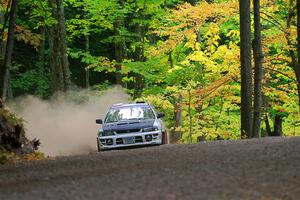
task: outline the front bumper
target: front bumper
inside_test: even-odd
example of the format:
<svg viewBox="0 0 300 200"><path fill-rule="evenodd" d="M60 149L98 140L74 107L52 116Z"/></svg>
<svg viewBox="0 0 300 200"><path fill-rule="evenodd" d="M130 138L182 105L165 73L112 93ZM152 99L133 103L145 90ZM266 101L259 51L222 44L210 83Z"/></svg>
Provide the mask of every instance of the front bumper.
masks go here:
<svg viewBox="0 0 300 200"><path fill-rule="evenodd" d="M126 134L118 134L110 136L101 136L97 137L99 148L102 150L112 149L126 147L134 146L147 145L160 145L162 142L162 135L161 131L154 131L152 132L142 132ZM110 140L108 144L107 141Z"/></svg>

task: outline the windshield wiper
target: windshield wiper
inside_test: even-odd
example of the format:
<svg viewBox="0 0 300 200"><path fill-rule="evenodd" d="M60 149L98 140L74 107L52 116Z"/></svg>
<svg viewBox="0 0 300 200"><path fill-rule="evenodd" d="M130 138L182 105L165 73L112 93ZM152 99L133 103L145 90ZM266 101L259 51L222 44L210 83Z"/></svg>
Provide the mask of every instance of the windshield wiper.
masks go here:
<svg viewBox="0 0 300 200"><path fill-rule="evenodd" d="M143 118L131 118L129 119L127 120L136 120L145 119Z"/></svg>

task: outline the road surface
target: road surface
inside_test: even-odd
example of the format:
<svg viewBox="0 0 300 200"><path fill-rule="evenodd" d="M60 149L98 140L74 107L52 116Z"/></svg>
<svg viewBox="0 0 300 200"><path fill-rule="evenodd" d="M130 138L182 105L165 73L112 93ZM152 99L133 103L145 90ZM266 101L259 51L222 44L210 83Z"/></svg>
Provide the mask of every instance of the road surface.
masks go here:
<svg viewBox="0 0 300 200"><path fill-rule="evenodd" d="M119 199L164 199L168 200L179 199L254 199L262 200L285 199L300 199L300 137L291 137L289 138L269 138L238 141L220 141L186 145L168 145L125 150L110 151L97 153L95 152L85 155L66 157L62 157L13 165L0 166L0 200L15 199L29 200L36 199Z"/></svg>

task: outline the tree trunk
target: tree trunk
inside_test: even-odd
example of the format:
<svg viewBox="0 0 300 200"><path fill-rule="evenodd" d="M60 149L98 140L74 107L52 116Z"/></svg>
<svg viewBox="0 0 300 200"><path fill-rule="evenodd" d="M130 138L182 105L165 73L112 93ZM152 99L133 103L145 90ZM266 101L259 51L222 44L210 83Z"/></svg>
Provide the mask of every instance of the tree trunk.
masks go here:
<svg viewBox="0 0 300 200"><path fill-rule="evenodd" d="M140 24L136 24L135 27L136 42L137 42L136 48L134 54L134 59L135 61L144 62L144 43L143 38L144 34L143 32L143 28ZM135 80L134 89L135 87L134 98L140 97L142 93L144 86L145 88L145 83L142 75L140 74L135 74L134 76Z"/></svg>
<svg viewBox="0 0 300 200"><path fill-rule="evenodd" d="M296 76L297 83L298 97L298 102L299 112L300 110L300 65L299 61L300 55L299 56L300 48L300 13L300 1L298 0L297 1L297 46L298 58L296 58L296 54L294 50L291 48L289 48L289 53L292 61L291 64ZM294 12L294 4L295 0L290 0L288 13L287 20L286 32L285 36L287 41L288 46L292 46L294 45L292 41L291 34L291 27L293 18L295 13Z"/></svg>
<svg viewBox="0 0 300 200"><path fill-rule="evenodd" d="M267 136L271 136L272 134L272 133L269 121L267 114L265 117L265 121L266 129Z"/></svg>
<svg viewBox="0 0 300 200"><path fill-rule="evenodd" d="M197 0L187 0L185 1L189 3L193 6L195 6L197 4Z"/></svg>
<svg viewBox="0 0 300 200"><path fill-rule="evenodd" d="M44 70L45 64L45 33L46 29L45 31L45 26L41 26L40 28L40 32L42 39L41 38L41 43L39 47L38 68L38 72L40 76L44 76L45 68Z"/></svg>
<svg viewBox="0 0 300 200"><path fill-rule="evenodd" d="M12 56L14 43L14 33L16 18L16 12L18 1L19 0L12 0L12 4L11 5L9 21L8 34L7 42L6 47L5 55L4 60L4 64L2 70L2 95L3 100L5 100L8 96L9 90L11 86L10 85L10 73Z"/></svg>
<svg viewBox="0 0 300 200"><path fill-rule="evenodd" d="M173 68L174 66L173 59L172 52L171 50L168 54L169 58L168 60L170 64L170 68Z"/></svg>
<svg viewBox="0 0 300 200"><path fill-rule="evenodd" d="M57 0L58 4L57 3L58 13L59 31L60 48L61 54L61 62L63 74L64 87L64 91L67 92L71 87L71 75L69 67L69 63L67 55L67 44L66 35L65 22L64 11L63 0Z"/></svg>
<svg viewBox="0 0 300 200"><path fill-rule="evenodd" d="M62 0L49 0L49 4L52 10L52 17L57 20L57 24L56 24L49 28L50 29L49 34L49 42L50 56L51 76L52 88L53 92L62 91L66 92L70 89L71 85L70 71L69 66L69 62L67 56L66 34L65 27L64 9Z"/></svg>
<svg viewBox="0 0 300 200"><path fill-rule="evenodd" d="M62 91L63 89L63 80L61 67L59 65L59 52L54 50L58 45L57 43L58 43L55 37L56 31L53 29L52 28L49 32L49 42L50 56L50 60L49 65L50 63L51 77L51 84L52 92L54 93L58 91Z"/></svg>
<svg viewBox="0 0 300 200"><path fill-rule="evenodd" d="M6 47L5 43L2 38L2 34L4 29L6 25L5 26L6 20L4 11L1 10L0 13L0 18L2 26L3 26L1 32L0 48L0 54L1 64L3 64L3 62L5 54L5 45ZM2 4L2 1L1 2Z"/></svg>
<svg viewBox="0 0 300 200"><path fill-rule="evenodd" d="M4 34L6 27L7 23L10 17L10 14L9 9L11 8L10 4L11 6L11 1L13 0L9 0L7 3L7 5L6 12L1 12L1 21L2 27L0 31L2 32L0 32L1 38L1 44L3 41ZM4 4L3 0L1 2L2 6ZM5 49L3 52L4 54Z"/></svg>
<svg viewBox="0 0 300 200"><path fill-rule="evenodd" d="M282 136L282 124L283 120L281 116L277 114L275 115L274 124L274 129L273 136Z"/></svg>
<svg viewBox="0 0 300 200"><path fill-rule="evenodd" d="M177 143L181 138L181 131L176 130L180 125L181 124L182 110L182 95L180 95L177 102L177 99L174 105L174 127L172 131L171 130L170 139L170 143Z"/></svg>
<svg viewBox="0 0 300 200"><path fill-rule="evenodd" d="M298 96L298 100L299 112L300 110L300 0L297 0L297 48L298 56L298 60L297 64L294 69L296 75L297 81Z"/></svg>
<svg viewBox="0 0 300 200"><path fill-rule="evenodd" d="M252 126L252 79L251 56L251 33L250 10L250 0L239 0L240 10L240 17L241 51L241 138L246 138L251 136Z"/></svg>
<svg viewBox="0 0 300 200"><path fill-rule="evenodd" d="M60 65L60 52L58 46L59 48L59 42L57 37L58 33L57 26L55 25L52 26L54 27L50 27L49 30L49 45L50 55L50 59L49 63L51 72L51 82L52 92L54 93L58 91L63 91L63 82L62 69ZM56 9L55 8L52 7L52 10Z"/></svg>
<svg viewBox="0 0 300 200"><path fill-rule="evenodd" d="M200 46L201 42L201 35L200 30L197 30L196 35L197 40L196 38L197 42L197 44L198 42Z"/></svg>
<svg viewBox="0 0 300 200"><path fill-rule="evenodd" d="M298 101L299 113L300 111L300 74L298 79L298 76L297 79L297 85L298 97Z"/></svg>
<svg viewBox="0 0 300 200"><path fill-rule="evenodd" d="M191 105L191 90L189 90L189 97L188 102L189 104L188 108L189 122L189 142L192 143L192 133L193 135L192 130L193 125L192 122Z"/></svg>
<svg viewBox="0 0 300 200"><path fill-rule="evenodd" d="M85 49L88 54L90 50L90 46L89 35L85 35ZM86 79L85 79L86 81L86 88L88 89L90 86L90 73L89 69L86 68L85 71L86 69L86 77L85 75Z"/></svg>
<svg viewBox="0 0 300 200"><path fill-rule="evenodd" d="M124 38L121 33L122 26L123 28L124 26L124 16L118 16L114 23L114 31L115 39L114 43L115 53L115 59L117 63L119 63L123 62L125 55L125 42ZM122 78L120 73L119 72L122 66L118 65L116 67L117 72L116 73L116 84L122 84ZM125 4L125 0L119 0L119 4L122 10L124 8Z"/></svg>
<svg viewBox="0 0 300 200"><path fill-rule="evenodd" d="M254 61L255 65L254 70L254 105L253 120L253 124L252 137L259 137L260 131L261 119L262 99L261 86L262 88L263 64L263 55L261 43L261 33L260 12L260 0L255 0L253 1L254 7L254 39L253 43Z"/></svg>
<svg viewBox="0 0 300 200"><path fill-rule="evenodd" d="M8 82L7 95L7 99L11 100L12 98L13 100L13 92L11 82L11 74L9 71Z"/></svg>

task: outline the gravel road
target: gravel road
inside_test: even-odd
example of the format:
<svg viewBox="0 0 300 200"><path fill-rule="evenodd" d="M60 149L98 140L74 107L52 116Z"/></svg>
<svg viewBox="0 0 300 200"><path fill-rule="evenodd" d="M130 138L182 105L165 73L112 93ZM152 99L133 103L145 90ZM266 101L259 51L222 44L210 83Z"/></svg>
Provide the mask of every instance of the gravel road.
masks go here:
<svg viewBox="0 0 300 200"><path fill-rule="evenodd" d="M300 199L300 137L289 137L287 138L269 138L238 141L220 141L186 145L168 145L125 150L110 151L85 155L66 157L62 157L13 165L0 166L0 200L15 199L29 200L34 199L148 199L164 199L168 200L179 199L252 199L264 200L283 199Z"/></svg>

